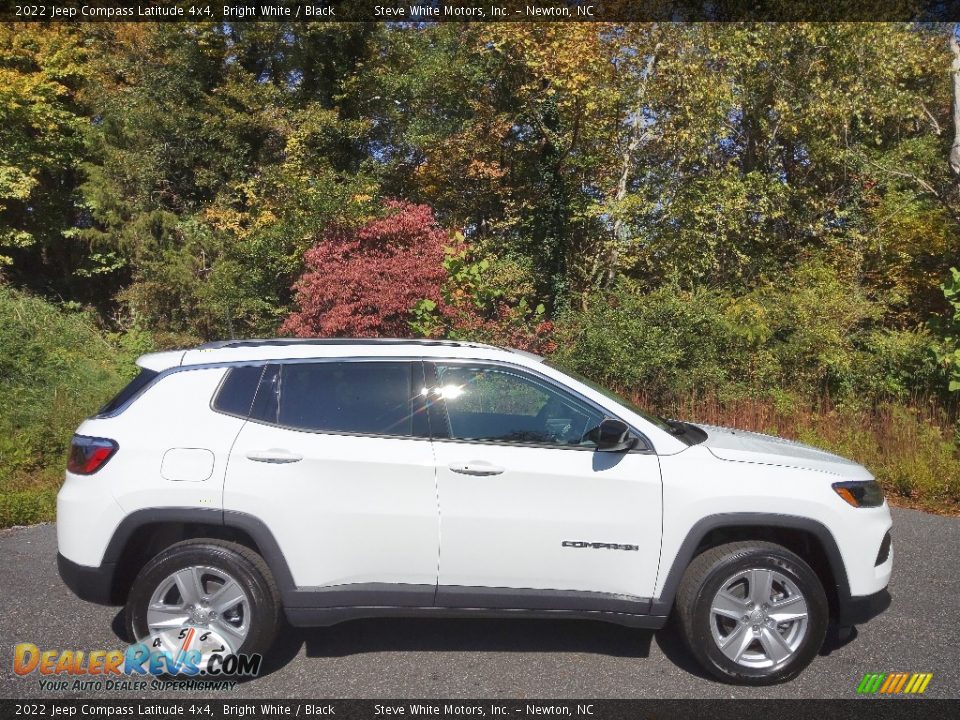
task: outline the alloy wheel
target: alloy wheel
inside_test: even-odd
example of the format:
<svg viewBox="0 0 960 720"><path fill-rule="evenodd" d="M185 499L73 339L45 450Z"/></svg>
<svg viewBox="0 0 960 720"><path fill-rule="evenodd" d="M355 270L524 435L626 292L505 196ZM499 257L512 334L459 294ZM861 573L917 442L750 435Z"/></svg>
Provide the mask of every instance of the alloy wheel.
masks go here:
<svg viewBox="0 0 960 720"><path fill-rule="evenodd" d="M710 608L710 626L713 639L722 653L730 660L744 667L763 669L782 667L795 655L806 637L809 615L807 600L794 582L781 572L766 568L752 568L735 574L724 581L712 600Z"/></svg>
<svg viewBox="0 0 960 720"><path fill-rule="evenodd" d="M205 663L213 653L234 653L241 647L249 632L252 614L250 600L244 588L233 576L221 569L208 566L190 566L171 573L159 584L151 596L147 609L147 625L154 648L161 649L174 655L185 650L200 650Z"/></svg>

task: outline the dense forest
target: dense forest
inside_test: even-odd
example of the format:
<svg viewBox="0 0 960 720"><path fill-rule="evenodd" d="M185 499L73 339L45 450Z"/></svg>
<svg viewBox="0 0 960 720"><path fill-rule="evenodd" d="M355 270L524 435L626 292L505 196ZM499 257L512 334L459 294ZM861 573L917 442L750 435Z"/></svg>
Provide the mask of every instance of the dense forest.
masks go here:
<svg viewBox="0 0 960 720"><path fill-rule="evenodd" d="M950 511L960 506L960 271L960 159L954 110L960 55L951 27L884 24L124 24L0 24L0 525L48 519L72 428L128 380L136 354L215 338L270 335L429 336L480 340L530 349L637 398L660 413L784 434L849 455L868 465L900 502Z"/></svg>

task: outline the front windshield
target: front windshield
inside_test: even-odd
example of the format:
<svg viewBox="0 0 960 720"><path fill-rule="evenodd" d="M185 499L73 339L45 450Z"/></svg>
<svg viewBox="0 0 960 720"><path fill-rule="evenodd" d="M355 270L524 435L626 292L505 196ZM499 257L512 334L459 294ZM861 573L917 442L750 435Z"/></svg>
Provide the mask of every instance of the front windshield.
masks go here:
<svg viewBox="0 0 960 720"><path fill-rule="evenodd" d="M612 400L626 407L660 429L671 434L676 434L676 427L662 418L649 413L631 401L607 388L596 383L581 375L566 368L559 367L550 361L545 361L546 365L562 372Z"/></svg>

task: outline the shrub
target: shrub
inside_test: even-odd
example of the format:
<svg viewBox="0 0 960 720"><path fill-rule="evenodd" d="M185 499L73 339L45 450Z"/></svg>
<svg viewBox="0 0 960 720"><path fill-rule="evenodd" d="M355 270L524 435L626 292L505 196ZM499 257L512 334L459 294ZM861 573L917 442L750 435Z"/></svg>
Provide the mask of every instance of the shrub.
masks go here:
<svg viewBox="0 0 960 720"><path fill-rule="evenodd" d="M938 359L948 375L948 392L960 392L960 271L956 268L950 268L951 277L940 286L947 306L946 312L931 324L942 333L942 343L937 352Z"/></svg>
<svg viewBox="0 0 960 720"><path fill-rule="evenodd" d="M536 293L531 265L519 258L488 253L483 248L465 244L459 236L455 245L447 249L443 263L446 276L440 288L440 303L425 298L414 304L410 326L417 336L440 337L486 343L540 353L550 353L557 347L552 337L553 323L547 319L545 305L529 301Z"/></svg>
<svg viewBox="0 0 960 720"><path fill-rule="evenodd" d="M32 489L9 492L0 492L0 528L22 525L28 525L51 520L55 517L56 503L56 489L50 488L32 488Z"/></svg>
<svg viewBox="0 0 960 720"><path fill-rule="evenodd" d="M667 286L647 293L623 282L607 294L591 298L587 309L568 312L558 321L556 360L590 377L648 397L656 404L692 394L710 394L729 399L746 396L770 397L771 390L807 397L827 397L848 404L908 398L919 395L944 395L945 369L936 359L937 340L925 328L893 330L877 327L885 308L834 269L812 260L776 284L766 284L739 295L710 290L686 291Z"/></svg>
<svg viewBox="0 0 960 720"><path fill-rule="evenodd" d="M94 411L123 385L128 369L124 356L99 332L86 314L66 312L50 303L0 284L0 525L30 522L52 518L54 495L61 479L69 440L80 421Z"/></svg>
<svg viewBox="0 0 960 720"><path fill-rule="evenodd" d="M840 409L812 416L798 428L796 435L799 439L856 460L870 469L888 492L901 498L929 505L960 504L960 455L942 426L939 414L920 404L904 405L885 403L868 411Z"/></svg>
<svg viewBox="0 0 960 720"><path fill-rule="evenodd" d="M667 287L641 294L630 284L622 282L605 296L592 298L587 309L567 312L557 322L555 361L601 383L647 394L656 402L691 392L717 392L723 387L740 379L746 371L743 361L744 353L750 342L731 331L718 297L707 291L689 292Z"/></svg>
<svg viewBox="0 0 960 720"><path fill-rule="evenodd" d="M936 360L937 341L924 327L913 330L877 329L862 334L858 340L859 349L855 362L848 370L844 380L846 385L861 397L874 398L888 398L904 400L917 396L928 396L944 398L947 385L944 367Z"/></svg>
<svg viewBox="0 0 960 720"><path fill-rule="evenodd" d="M389 201L385 217L373 220L358 229L334 228L325 233L321 241L305 254L307 270L295 286L297 310L290 314L280 331L299 336L351 336L362 337L395 336L402 337L411 335L412 308L422 299L440 303L440 287L446 276L443 264L445 247L451 243L450 235L438 226L429 206Z"/></svg>
<svg viewBox="0 0 960 720"><path fill-rule="evenodd" d="M843 393L848 391L850 376L859 361L856 343L857 336L882 316L882 307L870 299L856 282L843 276L839 271L815 258L801 265L778 282L761 286L744 296L726 299L728 317L736 321L728 326L740 335L745 327L750 327L751 353L754 357L766 352L773 361L774 376L765 384L804 389L809 393ZM744 313L735 312L745 304L760 309L749 318L750 326Z"/></svg>

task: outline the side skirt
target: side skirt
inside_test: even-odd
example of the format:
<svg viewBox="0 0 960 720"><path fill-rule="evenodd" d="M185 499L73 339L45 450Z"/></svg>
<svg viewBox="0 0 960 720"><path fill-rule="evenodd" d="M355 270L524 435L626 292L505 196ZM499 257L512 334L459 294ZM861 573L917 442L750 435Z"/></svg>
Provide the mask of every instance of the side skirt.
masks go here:
<svg viewBox="0 0 960 720"><path fill-rule="evenodd" d="M609 622L631 627L658 629L665 624L667 612L662 616L649 614L651 603L649 598L599 592L514 588L414 585L371 583L367 584L349 584L319 588L298 588L284 593L284 610L291 624L297 626L327 626L354 619L380 617L512 618L532 619L582 619Z"/></svg>
<svg viewBox="0 0 960 720"><path fill-rule="evenodd" d="M538 610L495 608L385 607L339 607L317 608L291 607L284 610L291 625L298 627L318 627L329 626L348 621L367 618L411 618L512 619L588 620L606 622L628 627L653 630L660 630L667 622L667 616L640 615L612 612L574 610Z"/></svg>

